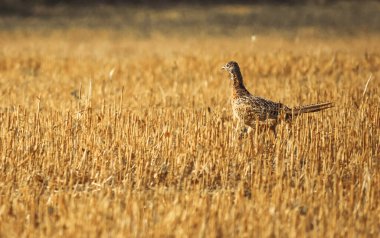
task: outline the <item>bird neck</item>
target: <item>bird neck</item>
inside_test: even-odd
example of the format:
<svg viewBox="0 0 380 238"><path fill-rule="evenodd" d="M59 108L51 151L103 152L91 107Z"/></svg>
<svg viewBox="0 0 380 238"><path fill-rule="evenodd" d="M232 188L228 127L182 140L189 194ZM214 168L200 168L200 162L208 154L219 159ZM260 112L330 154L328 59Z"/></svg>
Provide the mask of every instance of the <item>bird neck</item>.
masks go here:
<svg viewBox="0 0 380 238"><path fill-rule="evenodd" d="M233 94L235 95L237 94L248 93L247 89L245 87L243 82L243 78L241 73L238 69L237 71L231 73L231 77L233 88Z"/></svg>

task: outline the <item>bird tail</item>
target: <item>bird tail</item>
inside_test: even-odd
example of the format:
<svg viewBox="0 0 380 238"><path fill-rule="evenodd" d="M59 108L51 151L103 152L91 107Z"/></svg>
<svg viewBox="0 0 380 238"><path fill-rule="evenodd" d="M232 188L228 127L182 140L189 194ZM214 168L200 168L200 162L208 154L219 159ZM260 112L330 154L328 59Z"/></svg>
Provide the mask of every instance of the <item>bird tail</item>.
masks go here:
<svg viewBox="0 0 380 238"><path fill-rule="evenodd" d="M308 105L300 106L293 108L289 111L286 112L286 115L289 119L297 116L304 113L309 113L321 111L335 106L333 104L332 102L325 102L323 103L312 104Z"/></svg>

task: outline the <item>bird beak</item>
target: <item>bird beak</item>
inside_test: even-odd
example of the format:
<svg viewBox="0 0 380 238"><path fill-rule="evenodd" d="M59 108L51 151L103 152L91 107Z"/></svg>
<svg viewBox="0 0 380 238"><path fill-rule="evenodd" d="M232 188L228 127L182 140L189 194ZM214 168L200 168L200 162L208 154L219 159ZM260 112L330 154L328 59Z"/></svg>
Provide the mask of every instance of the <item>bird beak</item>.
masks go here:
<svg viewBox="0 0 380 238"><path fill-rule="evenodd" d="M226 66L224 66L220 69L222 70L226 70Z"/></svg>

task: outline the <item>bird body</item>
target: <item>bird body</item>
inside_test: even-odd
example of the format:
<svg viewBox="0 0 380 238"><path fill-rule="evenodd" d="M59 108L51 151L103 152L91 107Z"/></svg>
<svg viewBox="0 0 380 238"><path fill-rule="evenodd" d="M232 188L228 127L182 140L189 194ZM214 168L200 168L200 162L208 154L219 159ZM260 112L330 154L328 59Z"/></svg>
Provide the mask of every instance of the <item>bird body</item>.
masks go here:
<svg viewBox="0 0 380 238"><path fill-rule="evenodd" d="M236 62L230 61L222 68L230 73L232 88L232 95L231 99L233 114L236 119L243 124L253 128L257 121L260 122L266 122L270 121L275 126L283 114L285 120L289 121L300 114L320 111L334 106L331 102L322 103L296 107L293 109L281 103L272 101L264 98L253 95L245 88L239 66Z"/></svg>

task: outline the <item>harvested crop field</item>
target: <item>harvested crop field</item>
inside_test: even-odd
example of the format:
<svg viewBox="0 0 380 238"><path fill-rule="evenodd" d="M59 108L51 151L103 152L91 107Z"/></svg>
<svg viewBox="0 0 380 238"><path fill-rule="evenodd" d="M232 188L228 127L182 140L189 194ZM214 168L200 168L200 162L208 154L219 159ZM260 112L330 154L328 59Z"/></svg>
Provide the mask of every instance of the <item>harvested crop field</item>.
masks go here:
<svg viewBox="0 0 380 238"><path fill-rule="evenodd" d="M327 7L315 6L315 11L306 7L232 5L205 8L182 6L165 9L140 8L123 6L116 8L108 6L81 9L36 7L29 15L21 17L2 15L0 22L0 237L297 237L377 237L380 230L380 32L376 13L380 3L370 2L366 8L343 3ZM229 100L231 89L229 75L220 68L230 60L239 61L247 88L252 93L292 106L333 100L335 107L319 113L302 115L292 122L279 124L277 136L268 130L257 130L238 140ZM277 14L292 14L288 24L272 16L271 29L263 19L271 15L270 10ZM352 24L354 17L349 9L357 9L365 17ZM316 15L302 17L297 22L295 16L303 12ZM341 14L335 16L331 11L335 8L342 8Z"/></svg>

